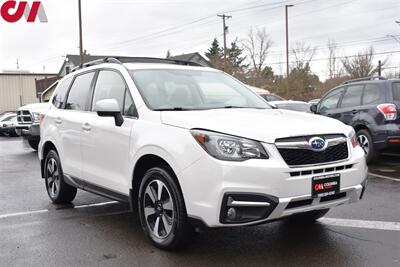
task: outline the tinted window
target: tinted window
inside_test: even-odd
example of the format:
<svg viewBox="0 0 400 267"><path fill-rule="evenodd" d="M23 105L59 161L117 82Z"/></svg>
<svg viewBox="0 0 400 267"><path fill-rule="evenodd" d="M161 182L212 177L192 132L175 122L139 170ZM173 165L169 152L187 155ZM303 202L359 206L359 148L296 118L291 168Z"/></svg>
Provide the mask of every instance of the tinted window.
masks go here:
<svg viewBox="0 0 400 267"><path fill-rule="evenodd" d="M352 86L348 86L343 98L341 105L342 108L358 106L361 104L361 100L363 85L354 85Z"/></svg>
<svg viewBox="0 0 400 267"><path fill-rule="evenodd" d="M335 90L330 93L321 101L320 105L320 109L319 109L321 113L324 113L325 111L337 108L337 105L340 98L342 94L344 89L342 88Z"/></svg>
<svg viewBox="0 0 400 267"><path fill-rule="evenodd" d="M397 105L398 104L400 103L400 83L393 83L393 93L394 103L395 101Z"/></svg>
<svg viewBox="0 0 400 267"><path fill-rule="evenodd" d="M365 87L363 97L363 105L376 104L380 104L382 98L383 92L381 93L380 87L374 84L367 84Z"/></svg>
<svg viewBox="0 0 400 267"><path fill-rule="evenodd" d="M72 80L72 77L70 77L60 82L56 90L55 91L52 102L55 107L59 108L63 108L64 104L64 103L68 89Z"/></svg>
<svg viewBox="0 0 400 267"><path fill-rule="evenodd" d="M122 77L117 73L113 71L101 71L97 79L93 100L92 107L94 111L95 103L101 100L108 99L114 99L118 102L121 112L123 112L124 97L126 86L124 81Z"/></svg>
<svg viewBox="0 0 400 267"><path fill-rule="evenodd" d="M65 108L67 109L74 110L86 110L90 92L90 88L92 80L93 80L94 72L90 72L92 73L88 73L81 75L77 76L74 81L69 93L67 103Z"/></svg>

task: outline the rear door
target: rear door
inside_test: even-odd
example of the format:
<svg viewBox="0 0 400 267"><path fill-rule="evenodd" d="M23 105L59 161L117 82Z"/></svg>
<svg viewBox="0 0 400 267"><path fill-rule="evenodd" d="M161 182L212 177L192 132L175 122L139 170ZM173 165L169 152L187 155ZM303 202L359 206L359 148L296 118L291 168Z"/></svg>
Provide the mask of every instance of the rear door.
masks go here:
<svg viewBox="0 0 400 267"><path fill-rule="evenodd" d="M340 110L338 107L338 105L344 91L344 87L340 87L336 89L335 89L330 92L319 102L318 107L317 113L326 116L333 118L340 119L341 117Z"/></svg>
<svg viewBox="0 0 400 267"><path fill-rule="evenodd" d="M82 146L83 168L83 175L86 181L92 184L92 190L96 190L99 188L106 188L109 194L118 193L128 195L130 186L128 183L132 174L129 168L129 152L131 131L136 121L135 109L132 98L123 77L118 71L105 69L99 72L95 86L91 103L91 112L85 114L82 118ZM105 99L115 99L119 103L121 111L124 117L124 122L121 127L116 126L113 117L99 117L95 111L95 106L96 102Z"/></svg>
<svg viewBox="0 0 400 267"><path fill-rule="evenodd" d="M370 124L380 124L385 123L382 116L377 108L378 105L386 102L386 88L383 83L377 84L379 83L369 83L365 85L362 100L362 105L360 109L360 115L359 117L362 122L367 125Z"/></svg>
<svg viewBox="0 0 400 267"><path fill-rule="evenodd" d="M340 102L339 107L340 105L340 120L344 123L350 125L354 125L354 122L358 120L359 116L359 112L361 107L361 100L364 87L364 84L356 84L354 85L349 85L347 86L341 101Z"/></svg>
<svg viewBox="0 0 400 267"><path fill-rule="evenodd" d="M59 112L55 119L55 123L59 125L59 138L63 152L61 159L64 173L76 178L81 178L82 160L81 149L82 116L88 109L90 92L95 72L86 72L88 73L79 74L75 77L68 94L64 109Z"/></svg>

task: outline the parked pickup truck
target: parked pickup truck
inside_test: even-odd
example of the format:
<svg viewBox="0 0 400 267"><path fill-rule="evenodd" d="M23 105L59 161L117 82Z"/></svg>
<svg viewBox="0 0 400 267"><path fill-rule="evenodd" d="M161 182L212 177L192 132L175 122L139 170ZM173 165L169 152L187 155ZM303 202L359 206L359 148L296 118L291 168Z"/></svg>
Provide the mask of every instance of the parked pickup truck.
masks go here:
<svg viewBox="0 0 400 267"><path fill-rule="evenodd" d="M38 149L38 145L40 141L40 122L39 117L40 113L48 109L50 104L46 103L36 103L34 104L29 104L18 109L17 116L17 120L18 124L16 127L16 133L20 136L27 140L32 149L36 150Z"/></svg>

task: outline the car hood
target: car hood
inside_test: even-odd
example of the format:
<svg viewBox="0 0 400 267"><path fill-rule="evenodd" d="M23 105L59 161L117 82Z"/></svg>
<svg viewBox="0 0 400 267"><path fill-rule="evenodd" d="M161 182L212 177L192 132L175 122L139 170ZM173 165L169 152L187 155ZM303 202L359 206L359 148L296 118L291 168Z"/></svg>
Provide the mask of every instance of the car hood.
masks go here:
<svg viewBox="0 0 400 267"><path fill-rule="evenodd" d="M46 110L50 108L50 103L36 103L32 104L29 104L21 107L17 110L28 110L32 112L38 112Z"/></svg>
<svg viewBox="0 0 400 267"><path fill-rule="evenodd" d="M189 129L204 129L233 135L252 139L268 143L274 143L276 139L286 137L329 134L341 134L350 135L352 128L344 124L337 120L317 115L285 110L269 109L214 109L212 110L190 111L165 111L161 112L161 119L164 124Z"/></svg>

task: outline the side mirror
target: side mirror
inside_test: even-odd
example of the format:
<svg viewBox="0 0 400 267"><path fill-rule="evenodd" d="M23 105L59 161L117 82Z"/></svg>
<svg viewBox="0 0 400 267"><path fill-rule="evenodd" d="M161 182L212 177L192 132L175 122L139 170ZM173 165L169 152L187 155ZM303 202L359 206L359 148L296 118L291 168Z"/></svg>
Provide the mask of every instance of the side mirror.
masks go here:
<svg viewBox="0 0 400 267"><path fill-rule="evenodd" d="M312 104L310 107L311 112L316 114L317 112L317 104Z"/></svg>
<svg viewBox="0 0 400 267"><path fill-rule="evenodd" d="M122 115L120 109L118 102L114 99L105 99L99 101L95 103L95 111L97 112L98 116L105 117L114 117L115 121L115 125L119 127L123 124L124 120Z"/></svg>

